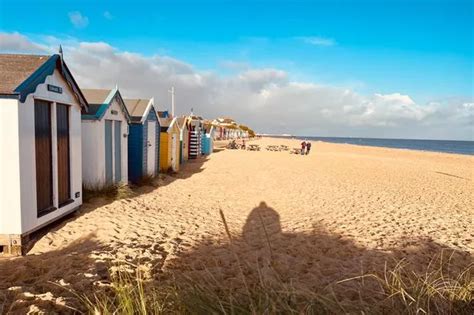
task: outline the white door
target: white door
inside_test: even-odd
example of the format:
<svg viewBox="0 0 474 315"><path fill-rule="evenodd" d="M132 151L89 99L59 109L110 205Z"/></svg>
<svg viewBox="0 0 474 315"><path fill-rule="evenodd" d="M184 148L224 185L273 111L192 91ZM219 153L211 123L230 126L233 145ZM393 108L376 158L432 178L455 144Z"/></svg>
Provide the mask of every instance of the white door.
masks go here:
<svg viewBox="0 0 474 315"><path fill-rule="evenodd" d="M147 155L147 166L148 174L152 176L156 175L155 174L156 162L155 156L156 148L156 127L155 122L148 122L148 141L147 146L148 144Z"/></svg>
<svg viewBox="0 0 474 315"><path fill-rule="evenodd" d="M177 143L177 138L175 133L173 133L171 139L172 139L171 150L171 165L173 170L176 170L176 165L177 161L176 157Z"/></svg>

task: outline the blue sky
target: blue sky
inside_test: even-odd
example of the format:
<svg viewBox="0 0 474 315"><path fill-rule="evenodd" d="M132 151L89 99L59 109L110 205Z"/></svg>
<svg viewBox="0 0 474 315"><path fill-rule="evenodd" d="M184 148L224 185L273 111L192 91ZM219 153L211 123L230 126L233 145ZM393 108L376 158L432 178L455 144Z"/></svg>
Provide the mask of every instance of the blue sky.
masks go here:
<svg viewBox="0 0 474 315"><path fill-rule="evenodd" d="M81 1L20 1L0 0L0 31L8 33L17 32L36 42L44 42L47 35L65 40L69 38L87 42L104 42L122 51L136 52L144 56L166 55L191 65L200 71L209 71L224 76L231 76L242 69L273 68L285 71L290 81L307 82L350 89L363 95L399 93L410 96L418 105L453 98L473 99L473 1L450 0L324 1L178 1Z"/></svg>
<svg viewBox="0 0 474 315"><path fill-rule="evenodd" d="M472 94L473 48L473 14L472 1L254 1L135 1L128 3L117 1L9 1L1 0L3 8L0 21L1 30L35 35L73 36L85 41L105 41L116 47L145 54L163 53L191 63L202 69L220 69L227 60L259 66L276 67L287 70L294 79L314 80L323 83L354 87L364 92L389 92L394 90L411 95L415 100L423 102L445 96L460 96ZM74 27L67 14L74 11L79 12L90 21L86 27ZM318 37L331 40L333 45L316 45L305 42L303 37ZM109 11L109 19L103 15Z"/></svg>

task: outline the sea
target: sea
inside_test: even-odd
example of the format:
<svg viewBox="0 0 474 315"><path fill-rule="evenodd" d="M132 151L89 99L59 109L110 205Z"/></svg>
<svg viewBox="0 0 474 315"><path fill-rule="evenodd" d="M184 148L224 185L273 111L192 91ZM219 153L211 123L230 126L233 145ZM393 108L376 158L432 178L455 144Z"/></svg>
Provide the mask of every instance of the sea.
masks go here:
<svg viewBox="0 0 474 315"><path fill-rule="evenodd" d="M405 149L436 152L451 153L467 155L474 155L474 141L437 140L400 139L361 138L331 137L312 137L294 136L293 138L311 141L321 141L335 143L340 143L358 145L390 148Z"/></svg>

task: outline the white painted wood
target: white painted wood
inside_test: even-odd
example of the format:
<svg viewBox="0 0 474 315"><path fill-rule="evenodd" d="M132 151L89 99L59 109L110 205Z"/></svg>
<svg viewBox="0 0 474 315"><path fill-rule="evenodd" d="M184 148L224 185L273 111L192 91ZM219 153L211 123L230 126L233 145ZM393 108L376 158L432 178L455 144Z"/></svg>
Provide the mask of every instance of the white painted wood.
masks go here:
<svg viewBox="0 0 474 315"><path fill-rule="evenodd" d="M16 100L8 99L0 99L0 151L0 175L0 234L22 234L27 233L73 210L82 204L82 172L81 143L81 109L79 104L59 72L55 70L53 74L47 77L43 84L38 85L34 93L28 95L24 103L20 103ZM71 195L73 202L59 209L39 218L37 216L36 191L35 131L34 114L34 98L71 105L70 112L70 147ZM57 136L54 105L52 109L53 178L57 177L57 150L55 145ZM62 87L64 93L58 94L47 90L47 83ZM54 180L55 201L57 204L57 179ZM79 197L74 197L77 192Z"/></svg>
<svg viewBox="0 0 474 315"><path fill-rule="evenodd" d="M99 188L105 185L105 131L104 120L122 121L121 127L122 131L121 138L122 163L121 168L122 172L122 183L128 184L128 123L125 114L117 101L114 99L101 120L100 121L92 120L82 120L82 130L83 134L82 141L83 146L82 157L84 162L82 172L85 187ZM113 169L115 173L115 161L113 161ZM112 111L117 112L117 114L112 114ZM115 151L113 151L113 157L115 157Z"/></svg>
<svg viewBox="0 0 474 315"><path fill-rule="evenodd" d="M174 171L178 170L177 169L177 163L179 163L179 161L176 157L178 147L177 140L179 143L179 139L177 139L177 137L176 133L172 133L171 136L171 166Z"/></svg>
<svg viewBox="0 0 474 315"><path fill-rule="evenodd" d="M0 234L21 234L21 197L20 174L19 129L19 120L18 101L15 99L0 99L0 192Z"/></svg>
<svg viewBox="0 0 474 315"><path fill-rule="evenodd" d="M148 144L147 157L147 168L148 174L153 176L155 175L156 163L156 158L155 160L156 154L156 123L153 121L149 121L148 123L147 121L148 127L148 141L147 146Z"/></svg>
<svg viewBox="0 0 474 315"><path fill-rule="evenodd" d="M105 130L104 121L83 121L81 126L82 128L82 142L83 150L82 148L83 166L82 170L84 186L89 189L99 188L105 184Z"/></svg>

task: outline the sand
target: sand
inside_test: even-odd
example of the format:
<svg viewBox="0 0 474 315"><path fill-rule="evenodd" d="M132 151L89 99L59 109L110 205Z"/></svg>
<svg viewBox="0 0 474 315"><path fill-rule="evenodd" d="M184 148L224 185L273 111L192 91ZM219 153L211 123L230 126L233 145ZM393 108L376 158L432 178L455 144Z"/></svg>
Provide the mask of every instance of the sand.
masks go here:
<svg viewBox="0 0 474 315"><path fill-rule="evenodd" d="M187 163L178 174L163 177L157 181L158 187L140 187L132 197L114 201L103 198L96 198L86 203L80 211L63 221L35 234L27 256L18 258L0 258L0 310L22 313L31 310L65 311L69 305L74 305L68 289L80 293L107 284L109 269L115 270L123 261L138 264L153 278L165 278L170 274L198 276L207 272L231 285L238 285L236 262L218 210L223 210L234 242L233 251L250 266L245 272L253 273L252 264L257 262L263 274L269 269L269 261L284 281L291 281L298 286L312 288L370 271L380 271L386 261L390 263L403 258L422 271L433 257L443 251L449 252L455 265L464 266L474 261L474 157L458 155L314 142L309 156L300 156L284 152L229 150L219 149L209 157ZM298 148L299 140L265 138L251 142L264 147L269 144L285 144Z"/></svg>

